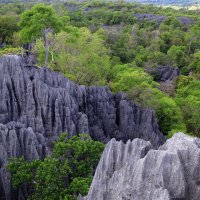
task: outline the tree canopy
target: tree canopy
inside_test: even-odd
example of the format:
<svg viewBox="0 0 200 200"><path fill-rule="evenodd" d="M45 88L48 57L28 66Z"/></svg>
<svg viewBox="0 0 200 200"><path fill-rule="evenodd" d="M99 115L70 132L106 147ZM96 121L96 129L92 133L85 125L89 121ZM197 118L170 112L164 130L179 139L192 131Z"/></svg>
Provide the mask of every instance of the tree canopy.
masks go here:
<svg viewBox="0 0 200 200"><path fill-rule="evenodd" d="M63 23L61 19L56 15L55 11L52 6L47 6L43 4L38 4L34 6L29 10L28 10L21 14L20 19L20 23L21 31L20 33L23 40L25 43L31 42L38 38L43 37L44 31L49 28L53 30L55 33L60 31L63 26Z"/></svg>
<svg viewBox="0 0 200 200"><path fill-rule="evenodd" d="M48 156L43 160L26 161L22 158L15 158L10 160L7 166L12 175L12 183L14 188L17 189L23 188L23 190L26 190L26 198L30 199L34 199L55 200L59 199L76 200L79 194L86 195L89 189L95 169L97 165L105 145L97 141L93 141L87 134L82 134L79 136L73 136L72 138L68 139L66 134L62 134L57 142L55 142L52 156Z"/></svg>

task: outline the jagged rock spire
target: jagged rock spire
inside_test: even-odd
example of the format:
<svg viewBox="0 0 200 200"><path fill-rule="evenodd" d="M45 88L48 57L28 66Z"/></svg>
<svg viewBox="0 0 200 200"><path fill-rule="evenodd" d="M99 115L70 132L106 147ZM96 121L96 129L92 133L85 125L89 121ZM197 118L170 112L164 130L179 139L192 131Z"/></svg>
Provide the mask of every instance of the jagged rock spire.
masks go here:
<svg viewBox="0 0 200 200"><path fill-rule="evenodd" d="M123 142L119 142L113 139L107 144L97 168L89 193L85 198L79 196L79 200L157 200L169 200L173 199L192 200L200 200L200 189L199 185L200 181L200 139L186 135L182 133L177 133L157 150L153 149L150 143L140 139L136 139L132 141L128 141L125 145Z"/></svg>

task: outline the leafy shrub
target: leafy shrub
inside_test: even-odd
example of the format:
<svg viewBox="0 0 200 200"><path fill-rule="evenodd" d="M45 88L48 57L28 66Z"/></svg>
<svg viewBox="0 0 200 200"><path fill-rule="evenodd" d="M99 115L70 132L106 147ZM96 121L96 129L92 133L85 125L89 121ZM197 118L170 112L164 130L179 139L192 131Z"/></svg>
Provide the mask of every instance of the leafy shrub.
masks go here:
<svg viewBox="0 0 200 200"><path fill-rule="evenodd" d="M53 155L47 157L43 160L26 161L22 158L15 158L10 160L7 166L8 170L11 172L12 178L12 184L14 188L19 189L23 189L27 194L26 198L31 199L55 200L60 199L75 200L79 194L86 195L90 186L95 169L97 165L102 152L104 148L104 144L97 141L93 141L88 135L84 134L67 139L66 134L62 134L59 139L55 144L53 150Z"/></svg>
<svg viewBox="0 0 200 200"><path fill-rule="evenodd" d="M22 55L23 56L25 52L24 53L24 49L19 47L20 48L9 47L5 47L7 48L0 49L0 56L7 55Z"/></svg>

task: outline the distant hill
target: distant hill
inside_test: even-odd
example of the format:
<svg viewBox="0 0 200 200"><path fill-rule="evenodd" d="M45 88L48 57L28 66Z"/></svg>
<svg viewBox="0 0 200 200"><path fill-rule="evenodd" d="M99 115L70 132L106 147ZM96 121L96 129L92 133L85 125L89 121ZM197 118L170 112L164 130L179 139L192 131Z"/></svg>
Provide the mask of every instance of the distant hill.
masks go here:
<svg viewBox="0 0 200 200"><path fill-rule="evenodd" d="M200 4L200 0L126 0L124 1L133 2L147 3L151 4L166 5L175 5L184 6L191 5ZM26 2L24 3L33 2L52 2L50 1L58 2L71 1L69 0L57 0L59 1L51 0L0 0L0 3L5 3L22 2ZM118 0L109 0L112 1L120 1ZM104 1L110 1L108 0L101 0ZM85 1L83 0L77 0L80 1ZM87 0L89 1L91 0Z"/></svg>
<svg viewBox="0 0 200 200"><path fill-rule="evenodd" d="M168 5L172 5L170 4L175 5L189 5L200 4L200 0L127 0L132 2L135 1L143 3L148 3L157 4Z"/></svg>

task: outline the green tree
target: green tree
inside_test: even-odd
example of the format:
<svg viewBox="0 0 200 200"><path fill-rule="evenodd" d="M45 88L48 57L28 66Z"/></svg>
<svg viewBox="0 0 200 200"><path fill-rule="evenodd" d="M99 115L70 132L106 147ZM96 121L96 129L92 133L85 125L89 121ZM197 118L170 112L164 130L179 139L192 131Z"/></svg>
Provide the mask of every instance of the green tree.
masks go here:
<svg viewBox="0 0 200 200"><path fill-rule="evenodd" d="M31 199L55 200L60 199L75 200L79 194L86 195L90 186L95 169L97 165L102 152L104 148L104 144L97 141L93 141L87 134L82 134L79 136L74 136L67 140L66 134L62 134L59 140L55 143L53 151L53 155L47 157L43 160L25 161L23 158L13 159L10 160L7 166L8 170L11 172L12 178L12 184L14 188L19 189L23 189L23 191L26 191L26 198Z"/></svg>
<svg viewBox="0 0 200 200"><path fill-rule="evenodd" d="M62 72L66 76L79 84L88 85L105 85L107 77L109 73L110 67L110 57L108 54L108 50L104 44L104 36L101 30L95 33L91 33L88 28L82 28L78 29L74 27L68 27L67 32L61 32L55 36L54 45L51 45L50 52L53 57L52 69ZM42 62L44 53L43 54L42 42L41 40L37 40L35 51L38 55Z"/></svg>
<svg viewBox="0 0 200 200"><path fill-rule="evenodd" d="M173 45L168 51L167 53L171 61L171 64L174 66L183 67L185 64L185 55L186 47L184 46L177 46Z"/></svg>
<svg viewBox="0 0 200 200"><path fill-rule="evenodd" d="M192 53L193 53L197 50L195 49L200 49L200 34L199 36L200 31L200 27L199 23L196 23L185 35L185 39L188 45L188 49L187 49L189 54Z"/></svg>
<svg viewBox="0 0 200 200"><path fill-rule="evenodd" d="M194 60L193 61L190 65L189 68L193 70L195 72L200 73L200 51L198 51L195 53L194 53L193 57L194 55Z"/></svg>
<svg viewBox="0 0 200 200"><path fill-rule="evenodd" d="M177 87L177 94L175 99L177 103L180 107L181 108L183 117L186 124L187 129L188 133L192 133L197 136L199 137L200 135L200 122L199 124L200 118L200 89L199 91L200 85L200 81L195 79L195 78L188 76L190 77L185 76L181 76L180 78L179 76Z"/></svg>
<svg viewBox="0 0 200 200"><path fill-rule="evenodd" d="M18 21L18 17L13 15L2 15L4 16L0 16L0 44L4 43L11 44L12 44L12 37L14 33L15 31L16 33L19 29L18 24L17 26Z"/></svg>
<svg viewBox="0 0 200 200"><path fill-rule="evenodd" d="M64 25L63 22L63 18L59 18L56 14L55 11L52 6L47 6L43 4L37 4L30 9L21 14L20 22L21 32L21 37L24 43L28 43L34 41L38 38L42 37L45 49L45 66L47 66L48 62L49 47L51 43L48 39L48 34L51 33L55 34L56 33L60 31Z"/></svg>

